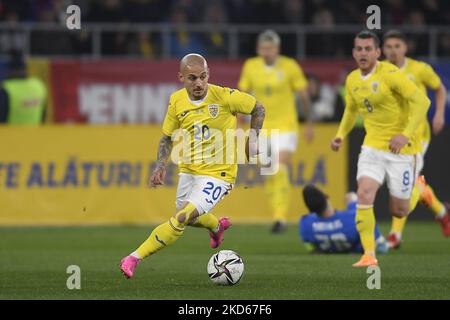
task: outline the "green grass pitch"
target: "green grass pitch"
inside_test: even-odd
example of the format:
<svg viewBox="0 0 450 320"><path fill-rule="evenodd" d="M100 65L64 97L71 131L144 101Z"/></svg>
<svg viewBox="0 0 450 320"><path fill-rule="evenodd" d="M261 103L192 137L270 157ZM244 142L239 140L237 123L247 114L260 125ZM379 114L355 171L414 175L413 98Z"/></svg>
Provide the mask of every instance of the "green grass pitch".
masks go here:
<svg viewBox="0 0 450 320"><path fill-rule="evenodd" d="M354 269L350 265L358 259L359 255L311 255L306 253L298 237L296 226L292 225L286 234L273 236L268 231L268 226L256 226L236 225L226 232L222 249L230 249L239 253L245 262L245 274L239 285L228 287L219 287L209 281L206 271L206 263L215 250L209 248L209 238L205 230L189 228L176 244L143 261L132 280L126 280L119 271L118 264L121 257L129 253L147 237L151 227L124 226L120 227L13 228L0 228L0 299L235 299L450 299L450 239L443 238L437 225L431 222L409 222L405 232L402 248L379 257L381 270L381 290L369 290L366 286L368 275L365 269ZM66 286L67 275L66 268L70 265L78 265L81 269L81 290L68 290ZM386 231L387 225L382 223L382 230Z"/></svg>

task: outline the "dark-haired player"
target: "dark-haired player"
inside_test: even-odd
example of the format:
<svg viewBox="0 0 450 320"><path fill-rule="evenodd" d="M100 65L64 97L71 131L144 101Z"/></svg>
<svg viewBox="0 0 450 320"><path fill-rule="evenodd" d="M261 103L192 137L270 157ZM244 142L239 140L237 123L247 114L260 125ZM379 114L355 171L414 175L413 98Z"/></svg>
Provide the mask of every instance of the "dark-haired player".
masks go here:
<svg viewBox="0 0 450 320"><path fill-rule="evenodd" d="M428 88L435 92L436 110L432 122L432 128L435 135L439 134L443 128L445 123L445 111L446 93L447 91L440 78L429 64L407 57L407 44L405 35L397 30L390 30L383 35L383 52L387 60L391 63L395 65L426 94ZM444 236L450 237L450 221L448 212L450 207L448 203L444 204L436 197L433 190L425 181L423 176L419 176L416 183L420 192L419 196L415 198L425 204L434 213L436 221L441 225ZM417 132L417 138L420 143L419 147L422 147L422 151L418 152L416 160L416 175L420 173L424 164L424 157L431 139L431 130L426 115L422 120ZM393 217L391 230L388 239L389 246L397 249L400 245L402 233L407 219L406 217L402 218ZM414 208L415 204L411 202L411 212Z"/></svg>
<svg viewBox="0 0 450 320"><path fill-rule="evenodd" d="M345 111L335 138L331 142L331 150L338 151L345 137L354 127L358 114L362 115L366 132L358 163L357 176L358 188L357 192L358 200L356 216L356 226L359 233L364 253L360 260L352 266L357 267L365 267L378 264L375 253L375 241L374 237L375 221L373 206L378 189L386 180L390 195L389 205L391 214L398 217L405 217L410 211L410 200L415 178L414 166L415 162L415 156L419 149L415 140L415 133L426 114L431 102L424 93L395 66L387 62L378 61L381 52L377 35L369 31L362 31L354 39L353 57L359 67L348 75L345 86Z"/></svg>
<svg viewBox="0 0 450 320"><path fill-rule="evenodd" d="M327 196L319 189L311 185L307 185L303 190L303 199L310 213L305 215L300 219L299 228L300 236L308 251L312 252L327 253L342 253L355 252L362 253L363 250L355 222L357 198L356 194L352 192L346 194L346 202L347 206L345 210L336 210ZM388 251L387 243L376 225L375 228L374 237L376 244L376 251L380 253L384 253Z"/></svg>

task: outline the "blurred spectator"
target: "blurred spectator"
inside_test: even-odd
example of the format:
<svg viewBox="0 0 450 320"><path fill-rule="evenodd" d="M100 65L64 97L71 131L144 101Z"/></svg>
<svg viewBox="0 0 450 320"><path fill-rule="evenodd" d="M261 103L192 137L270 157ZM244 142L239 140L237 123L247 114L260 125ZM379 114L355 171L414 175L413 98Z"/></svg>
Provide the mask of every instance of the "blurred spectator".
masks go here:
<svg viewBox="0 0 450 320"><path fill-rule="evenodd" d="M438 49L437 53L441 56L445 56L449 57L450 55L450 33L445 33L447 34L442 34L439 38Z"/></svg>
<svg viewBox="0 0 450 320"><path fill-rule="evenodd" d="M137 55L146 58L151 58L156 56L156 49L150 33L142 31L142 32L137 33L133 40L129 45L128 52L130 54Z"/></svg>
<svg viewBox="0 0 450 320"><path fill-rule="evenodd" d="M126 17L125 12L123 6L123 2L119 0L104 0L100 1L94 1L90 11L90 16L89 14L88 20L92 22L106 22L113 23L122 22L126 21Z"/></svg>
<svg viewBox="0 0 450 320"><path fill-rule="evenodd" d="M310 96L311 102L311 117L314 122L327 121L332 120L334 115L335 101L335 91L331 86L327 84L323 84L317 76L313 74L307 74L308 83L308 91Z"/></svg>
<svg viewBox="0 0 450 320"><path fill-rule="evenodd" d="M8 24L9 28L0 32L0 52L5 53L13 51L20 51L24 48L25 42L25 38L24 33L15 29L16 26L19 21L19 12L12 10L4 13L2 16L5 20L3 21Z"/></svg>
<svg viewBox="0 0 450 320"><path fill-rule="evenodd" d="M387 7L385 11L382 12L387 15L387 21L385 21L389 24L400 24L404 23L406 16L408 7L406 6L405 5L403 0L387 0Z"/></svg>
<svg viewBox="0 0 450 320"><path fill-rule="evenodd" d="M205 14L205 19L203 23L210 24L212 29L207 34L206 32L203 39L207 52L208 56L226 56L228 49L226 35L221 31L216 29L216 26L223 27L227 21L224 8L220 1L211 1L211 3L207 6Z"/></svg>
<svg viewBox="0 0 450 320"><path fill-rule="evenodd" d="M15 52L12 56L9 66L9 74L8 78L2 82L0 89L0 123L6 123L14 125L21 124L36 125L42 123L45 118L45 106L47 95L47 91L45 86L40 79L27 76L25 64L20 53Z"/></svg>
<svg viewBox="0 0 450 320"><path fill-rule="evenodd" d="M364 23L367 18L365 8L362 7L361 2L344 1L340 1L336 11L336 22L343 24L357 24Z"/></svg>
<svg viewBox="0 0 450 320"><path fill-rule="evenodd" d="M197 0L172 0L172 10L170 14L171 15L176 12L181 11L185 12L186 18L186 22L195 23L202 22L202 18L204 15L204 9L210 1L206 0L207 1Z"/></svg>
<svg viewBox="0 0 450 320"><path fill-rule="evenodd" d="M130 0L124 2L124 8L126 20L131 23L144 23L161 22L165 20L169 11L170 1L162 0Z"/></svg>
<svg viewBox="0 0 450 320"><path fill-rule="evenodd" d="M335 24L334 16L331 11L325 8L322 8L313 15L312 19L312 23L316 26L322 29L319 33L312 34L307 36L307 54L319 56L330 55L334 55L337 46L335 40L337 36L326 32L332 30Z"/></svg>
<svg viewBox="0 0 450 320"><path fill-rule="evenodd" d="M283 9L278 0L252 0L252 14L249 21L246 23L256 23L267 24L271 23L274 24L281 23L285 23L286 20L284 14Z"/></svg>
<svg viewBox="0 0 450 320"><path fill-rule="evenodd" d="M187 14L180 8L172 12L171 21L172 24L180 29L176 30L175 32L171 33L170 48L170 55L178 58L193 52L201 54L205 54L205 48L201 42L200 37L195 33L190 33L183 30L183 24L187 24L188 20Z"/></svg>
<svg viewBox="0 0 450 320"><path fill-rule="evenodd" d="M416 34L412 34L408 35L408 49L411 55L420 56L428 55L429 49L428 35L425 33L418 33ZM426 22L424 14L420 10L416 9L416 10L411 11L407 18L406 23L410 25L413 25L416 31L426 31Z"/></svg>
<svg viewBox="0 0 450 320"><path fill-rule="evenodd" d="M70 36L70 34L64 31L55 31L41 30L37 29L31 33L31 53L37 55L62 55L73 54L72 42ZM47 6L39 12L39 21L48 24L54 24L59 23L60 18L56 7L50 5Z"/></svg>
<svg viewBox="0 0 450 320"><path fill-rule="evenodd" d="M124 1L118 0L105 0L103 1L94 1L91 7L88 18L89 23L90 22L119 23L125 23L127 19L124 8ZM123 55L127 53L128 42L128 38L126 33L122 31L120 32L110 32L108 31L101 34L101 49L103 55Z"/></svg>
<svg viewBox="0 0 450 320"><path fill-rule="evenodd" d="M440 9L439 1L437 0L422 0L421 3L421 8L420 8L424 15L427 23L437 24L441 24L446 21L445 20L444 16L440 14Z"/></svg>
<svg viewBox="0 0 450 320"><path fill-rule="evenodd" d="M305 23L305 18L304 1L302 0L294 0L290 1L283 1L284 6L283 7L285 20L284 22L295 24L301 24Z"/></svg>
<svg viewBox="0 0 450 320"><path fill-rule="evenodd" d="M252 5L251 1L245 0L226 0L224 4L226 8L227 16L230 18L228 19L230 23L249 23L252 15Z"/></svg>

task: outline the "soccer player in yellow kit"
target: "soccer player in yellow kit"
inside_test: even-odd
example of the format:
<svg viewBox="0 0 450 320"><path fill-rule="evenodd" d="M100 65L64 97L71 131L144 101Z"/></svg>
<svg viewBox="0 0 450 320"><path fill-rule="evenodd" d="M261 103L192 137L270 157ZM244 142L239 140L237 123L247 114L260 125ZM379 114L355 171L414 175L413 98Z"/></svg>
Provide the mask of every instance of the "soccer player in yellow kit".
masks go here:
<svg viewBox="0 0 450 320"><path fill-rule="evenodd" d="M271 129L279 129L279 140L269 139L270 153L279 154L279 169L277 173L266 177L265 187L274 215L274 223L271 232L280 233L286 230L286 221L290 200L291 186L288 174L288 167L292 154L296 151L298 126L296 106L296 93L298 93L307 116L308 120L305 133L305 137L308 142L312 141L313 133L312 125L309 116L310 101L307 89L307 81L301 68L295 60L280 54L280 38L277 33L272 30L267 30L258 35L257 46L258 56L248 59L244 64L238 84L238 88L255 96L264 106L266 110L266 116L263 129L268 129L269 136Z"/></svg>
<svg viewBox="0 0 450 320"><path fill-rule="evenodd" d="M345 86L345 111L336 136L331 143L332 150L338 151L344 138L352 129L359 113L363 116L366 133L358 162L357 177L358 187L357 194L358 198L356 218L356 226L359 233L364 252L360 260L352 266L357 267L365 267L378 264L375 254L375 242L374 238L375 218L373 207L375 197L379 188L386 179L390 195L390 211L393 216L401 217L406 216L409 212L411 194L414 184L414 169L415 155L418 149L418 144L414 139L416 131L427 112L430 102L426 95L395 66L387 62L377 61L381 53L379 39L372 31L362 31L354 39L353 57L359 67L348 75Z"/></svg>
<svg viewBox="0 0 450 320"><path fill-rule="evenodd" d="M232 224L227 217L219 219L210 212L221 199L231 191L237 175L237 161L230 161L229 155L236 160L236 145L234 139L229 139L228 131L236 129L236 117L237 113L251 114L251 127L254 133L253 138L247 139L247 146L250 155L257 151L257 139L265 117L264 107L252 96L234 89L208 84L209 70L206 60L198 54L189 54L182 59L180 65L179 80L185 86L171 95L165 119L162 128L163 135L159 144L156 167L149 180L149 186L154 187L164 184L166 171L165 167L171 153L173 144L172 140L181 129L187 140L183 141L190 154L183 156L179 163L180 172L176 198L176 212L168 221L156 227L147 239L133 252L121 260L120 269L127 278L131 278L138 264L141 260L174 243L183 233L186 226L202 227L209 231L211 241L210 246L216 248L223 242L223 232Z"/></svg>
<svg viewBox="0 0 450 320"><path fill-rule="evenodd" d="M383 37L383 52L387 60L396 66L426 94L428 88L435 91L436 101L436 110L432 122L434 134L438 134L443 129L445 122L445 113L446 89L441 80L429 64L406 57L407 51L406 39L403 33L396 30L392 30L385 33ZM417 187L417 196L413 193L412 197L416 201L411 203L411 212L414 208L419 200L425 204L434 213L436 221L441 225L444 236L449 237L450 233L449 204L444 204L436 197L432 188L426 184L423 176L419 176L416 181ZM419 175L424 166L424 157L431 139L431 130L426 115L422 120L417 132L417 138L421 145L422 151L417 154L416 175ZM400 246L402 234L407 218L399 218L393 217L392 225L388 240L389 247L396 248Z"/></svg>

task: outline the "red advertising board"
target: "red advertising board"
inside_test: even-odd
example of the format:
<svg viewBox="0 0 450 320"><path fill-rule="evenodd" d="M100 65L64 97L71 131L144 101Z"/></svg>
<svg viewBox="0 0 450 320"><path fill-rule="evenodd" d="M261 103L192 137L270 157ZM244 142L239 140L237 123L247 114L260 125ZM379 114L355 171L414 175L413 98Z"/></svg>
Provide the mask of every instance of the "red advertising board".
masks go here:
<svg viewBox="0 0 450 320"><path fill-rule="evenodd" d="M178 61L171 60L163 61L141 60L53 60L50 65L50 74L52 89L54 109L54 121L61 123L73 122L104 123L160 123L163 119L170 94L181 86L177 81ZM314 73L324 82L333 85L337 85L346 73L353 65L352 61L309 60L300 62L306 73ZM211 60L209 66L211 71L210 82L215 84L232 87L236 87L243 61Z"/></svg>

